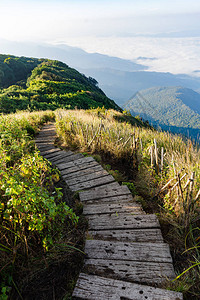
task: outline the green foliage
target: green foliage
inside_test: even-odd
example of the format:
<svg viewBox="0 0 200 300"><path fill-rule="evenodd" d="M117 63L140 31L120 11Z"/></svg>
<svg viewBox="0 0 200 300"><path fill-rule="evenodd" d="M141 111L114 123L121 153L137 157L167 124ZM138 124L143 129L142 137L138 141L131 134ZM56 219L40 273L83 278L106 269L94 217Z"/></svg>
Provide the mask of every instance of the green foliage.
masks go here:
<svg viewBox="0 0 200 300"><path fill-rule="evenodd" d="M0 88L5 88L13 84L16 84L17 82L21 85L22 84L23 85L27 78L27 77L31 72L41 61L42 60L31 58L21 57L17 57L9 55L0 55Z"/></svg>
<svg viewBox="0 0 200 300"><path fill-rule="evenodd" d="M26 258L33 249L39 245L41 249L45 252L54 245L55 241L61 237L64 225L68 223L76 225L79 219L72 210L62 200L62 194L59 188L54 188L54 183L59 180L59 175L58 170L52 168L49 162L41 157L35 149L34 143L31 139L40 125L49 120L53 119L52 112L44 112L42 113L24 113L13 115L1 116L0 119L0 230L0 277L1 281L0 290L1 290L0 299L7 299L9 292L9 287L15 285L13 281L13 274L15 265Z"/></svg>
<svg viewBox="0 0 200 300"><path fill-rule="evenodd" d="M126 185L128 187L134 197L136 194L136 189L133 183L129 182L122 182L122 185Z"/></svg>
<svg viewBox="0 0 200 300"><path fill-rule="evenodd" d="M13 77L6 81L10 84L2 84L2 87L8 87L0 90L0 112L5 113L13 113L19 110L28 110L32 111L37 110L54 110L58 108L64 108L68 109L81 108L85 109L101 107L119 109L117 105L105 95L97 85L96 80L90 77L88 78L77 71L58 61L46 60L38 60L34 59L31 62L27 59L12 57L6 57L2 63L0 62L0 76L2 83L6 73ZM32 73L26 82L27 86L16 81L23 79L25 83L27 75L32 69ZM12 74L4 72L4 68L12 68Z"/></svg>

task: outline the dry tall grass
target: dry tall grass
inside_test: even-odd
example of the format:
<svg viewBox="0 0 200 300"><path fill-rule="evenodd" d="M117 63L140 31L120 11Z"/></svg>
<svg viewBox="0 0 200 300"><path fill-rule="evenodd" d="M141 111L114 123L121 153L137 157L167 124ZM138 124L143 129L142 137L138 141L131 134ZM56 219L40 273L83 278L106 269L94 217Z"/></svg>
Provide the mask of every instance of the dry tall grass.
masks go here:
<svg viewBox="0 0 200 300"><path fill-rule="evenodd" d="M134 126L127 122L117 121L123 119L123 114L112 110L98 109L89 111L79 110L58 110L56 113L56 123L58 135L66 146L83 151L104 153L108 153L114 158L118 160L124 158L138 166L139 189L143 185L143 191L151 197L151 201L157 201L162 207L161 219L169 221L169 227L173 229L173 240L180 241L180 251L186 249L188 262L183 267L190 270L190 274L185 280L187 282L179 283L177 288L181 291L188 289L190 293L195 297L190 299L198 299L195 285L199 282L200 278L199 272L200 262L200 253L199 249L200 239L200 169L200 153L199 146L193 144L190 140L186 141L180 136L171 134L166 132L160 132L150 128ZM187 283L193 276L193 283ZM156 152L156 157L150 154ZM155 152L155 140L157 150ZM179 271L183 271L180 266ZM174 247L178 244L175 242Z"/></svg>

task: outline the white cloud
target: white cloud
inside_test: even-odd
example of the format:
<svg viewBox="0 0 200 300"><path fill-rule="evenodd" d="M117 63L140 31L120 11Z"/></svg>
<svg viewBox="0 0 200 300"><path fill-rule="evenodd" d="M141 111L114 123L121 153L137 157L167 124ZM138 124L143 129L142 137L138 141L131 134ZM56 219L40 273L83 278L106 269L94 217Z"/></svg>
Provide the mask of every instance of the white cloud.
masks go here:
<svg viewBox="0 0 200 300"><path fill-rule="evenodd" d="M98 52L127 59L135 60L139 57L155 57L159 59L155 60L141 60L138 62L149 66L149 70L156 71L193 74L193 70L200 70L200 38L171 38L133 37L140 34L144 35L164 33L189 30L192 34L196 30L200 37L200 1L194 0L114 0L54 0L18 0L0 0L0 38L14 40L45 41L56 42L64 41L69 45L81 47L90 52Z"/></svg>
<svg viewBox="0 0 200 300"><path fill-rule="evenodd" d="M138 57L158 58L155 60L138 60L139 63L149 66L149 71L170 72L175 74L186 73L186 74L199 75L198 73L194 74L194 70L200 70L200 38L169 38L135 37L104 37L100 38L90 37L82 37L81 39L69 38L65 41L68 45L80 47L89 52L97 52L130 60L137 61Z"/></svg>

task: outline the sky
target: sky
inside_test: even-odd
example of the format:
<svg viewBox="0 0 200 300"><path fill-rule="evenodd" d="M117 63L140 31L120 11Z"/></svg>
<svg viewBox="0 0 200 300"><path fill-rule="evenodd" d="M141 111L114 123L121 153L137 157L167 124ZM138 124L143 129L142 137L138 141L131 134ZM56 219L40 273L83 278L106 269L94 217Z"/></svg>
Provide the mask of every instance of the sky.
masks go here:
<svg viewBox="0 0 200 300"><path fill-rule="evenodd" d="M200 46L200 0L194 0L87 0L18 0L0 0L0 38L15 41L28 41L42 43L50 43L54 44L65 43L69 45L80 47L89 52L97 52L128 59L136 61L149 66L150 70L165 71L176 73L200 74L194 71L200 68L199 48ZM142 59L139 57L146 57L150 59Z"/></svg>

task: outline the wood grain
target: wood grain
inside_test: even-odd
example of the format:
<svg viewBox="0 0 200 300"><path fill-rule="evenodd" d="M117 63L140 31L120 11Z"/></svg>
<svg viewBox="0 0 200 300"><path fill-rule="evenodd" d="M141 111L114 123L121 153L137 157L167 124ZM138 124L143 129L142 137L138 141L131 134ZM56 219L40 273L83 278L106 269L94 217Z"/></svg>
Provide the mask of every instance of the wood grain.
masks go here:
<svg viewBox="0 0 200 300"><path fill-rule="evenodd" d="M145 214L143 210L142 209L141 205L135 202L131 203L127 201L127 204L125 201L121 202L119 201L117 201L113 203L112 202L108 203L102 203L100 202L96 204L88 204L86 203L83 208L83 211L84 215L92 215L96 214L98 215L102 214L117 213L125 213L142 214L144 213Z"/></svg>
<svg viewBox="0 0 200 300"><path fill-rule="evenodd" d="M99 230L97 231L93 230L89 230L87 234L90 239L94 239L111 240L121 241L142 242L154 242L158 243L159 242L163 242L162 233L161 235L161 230L156 228L147 229L141 228L143 229L129 229L109 230Z"/></svg>
<svg viewBox="0 0 200 300"><path fill-rule="evenodd" d="M108 183L114 182L114 180L113 176L109 175L95 179L92 179L89 181L84 182L80 183L70 186L70 188L73 192L81 190L88 189L98 186L104 185Z"/></svg>
<svg viewBox="0 0 200 300"><path fill-rule="evenodd" d="M89 229L92 230L105 230L122 229L126 230L127 229L151 228L159 228L160 226L157 218L154 214L148 215L143 214L143 215L118 214L104 214L102 215L89 215L87 216L89 224Z"/></svg>
<svg viewBox="0 0 200 300"><path fill-rule="evenodd" d="M85 201L99 199L116 196L131 194L131 193L127 186L120 186L117 182L113 182L112 184L105 186L92 189L90 191L80 192L79 196L81 201L83 202Z"/></svg>
<svg viewBox="0 0 200 300"><path fill-rule="evenodd" d="M63 177L68 185L70 186L84 182L93 180L99 178L104 178L102 177L107 176L109 175L107 171L103 170L99 170L99 171L94 172L90 174L91 173L87 174L83 174L82 176L77 176L74 178L70 178L69 180L68 176L63 176Z"/></svg>
<svg viewBox="0 0 200 300"><path fill-rule="evenodd" d="M183 297L181 293L166 290L138 284L127 282L122 281L113 279L105 278L93 275L89 275L81 273L77 282L75 289L73 293L73 299L104 300L102 299L109 300L169 300L183 300Z"/></svg>
<svg viewBox="0 0 200 300"><path fill-rule="evenodd" d="M142 243L144 242L137 243L114 241L90 240L86 240L85 248L86 258L95 259L101 259L108 260L106 259L119 260L141 261L146 262L161 262L172 263L172 260L168 244L162 243Z"/></svg>
<svg viewBox="0 0 200 300"><path fill-rule="evenodd" d="M175 274L171 263L155 262L150 262L122 260L117 260L93 259L85 259L83 271L86 273L95 275L104 276L109 278L120 279L133 282L147 284L161 284L167 280L171 280L175 278Z"/></svg>

